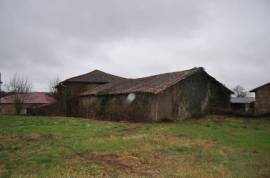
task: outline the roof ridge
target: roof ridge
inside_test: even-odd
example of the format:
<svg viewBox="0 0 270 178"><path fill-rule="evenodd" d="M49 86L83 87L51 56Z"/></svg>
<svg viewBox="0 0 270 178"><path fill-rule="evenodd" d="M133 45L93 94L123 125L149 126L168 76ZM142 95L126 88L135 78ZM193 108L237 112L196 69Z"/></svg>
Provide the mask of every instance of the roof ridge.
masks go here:
<svg viewBox="0 0 270 178"><path fill-rule="evenodd" d="M109 83L118 80L122 80L126 79L126 78L111 74L97 69L94 70L80 75L79 75L72 77L69 78L59 83L70 82L81 82L98 83Z"/></svg>
<svg viewBox="0 0 270 178"><path fill-rule="evenodd" d="M205 71L202 67L196 68L193 68L186 70L174 72L165 73L146 77L131 79L129 79L121 81L111 84L112 85L107 84L101 87L97 87L96 89L83 92L80 95L82 96L94 94L94 95L104 91L107 91L112 94L129 93L137 92L141 92L157 94L163 91L181 81L186 79L191 76L199 72L205 72Z"/></svg>
<svg viewBox="0 0 270 178"><path fill-rule="evenodd" d="M262 85L251 90L249 91L251 92L255 92L259 89L268 85L270 85L270 82L269 82L267 83L266 83Z"/></svg>
<svg viewBox="0 0 270 178"><path fill-rule="evenodd" d="M47 93L41 92L42 93L37 92L33 92L31 93L21 94L17 95L23 99L25 104L30 103L50 103L55 101L55 100L51 95L50 97ZM14 99L16 95L17 94L12 94L14 95L3 96L5 97L0 98L2 104L14 103Z"/></svg>
<svg viewBox="0 0 270 178"><path fill-rule="evenodd" d="M68 78L61 82L64 82L68 80L82 76L93 73L94 72L99 72L106 73L100 70L96 69L95 70L85 73L78 75Z"/></svg>
<svg viewBox="0 0 270 178"><path fill-rule="evenodd" d="M146 76L147 77L132 78L133 80L142 79L153 77L165 75L170 74L180 73L185 72L192 71L193 70L204 71L204 68L202 67L194 67L192 68L180 71L168 72L157 74Z"/></svg>

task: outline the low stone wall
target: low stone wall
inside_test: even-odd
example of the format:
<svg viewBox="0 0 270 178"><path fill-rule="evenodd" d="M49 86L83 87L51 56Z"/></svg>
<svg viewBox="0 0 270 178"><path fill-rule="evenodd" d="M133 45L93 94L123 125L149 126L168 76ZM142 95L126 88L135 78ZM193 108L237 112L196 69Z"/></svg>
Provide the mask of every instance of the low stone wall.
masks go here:
<svg viewBox="0 0 270 178"><path fill-rule="evenodd" d="M64 116L60 109L59 110L59 105L56 101L56 103L54 103L47 105L43 105L35 107L27 108L27 115L32 115L49 116Z"/></svg>

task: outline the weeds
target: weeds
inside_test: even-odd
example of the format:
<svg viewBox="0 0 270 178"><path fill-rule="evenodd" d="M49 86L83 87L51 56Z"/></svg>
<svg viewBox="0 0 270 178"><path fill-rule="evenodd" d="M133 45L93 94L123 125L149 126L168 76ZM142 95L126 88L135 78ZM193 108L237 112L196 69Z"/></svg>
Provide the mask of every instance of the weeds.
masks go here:
<svg viewBox="0 0 270 178"><path fill-rule="evenodd" d="M91 177L95 176L104 177L270 177L270 122L266 120L249 120L229 118L217 116L210 116L197 120L185 120L180 122L160 123L123 123L98 121L76 118L51 117L0 116L0 177Z"/></svg>

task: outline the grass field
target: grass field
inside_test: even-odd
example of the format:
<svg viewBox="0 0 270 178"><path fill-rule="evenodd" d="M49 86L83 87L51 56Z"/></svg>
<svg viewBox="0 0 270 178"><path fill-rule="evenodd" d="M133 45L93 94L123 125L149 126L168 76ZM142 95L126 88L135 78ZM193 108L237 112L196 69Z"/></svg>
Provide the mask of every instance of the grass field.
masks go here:
<svg viewBox="0 0 270 178"><path fill-rule="evenodd" d="M73 118L55 117L0 116L0 177L89 177L93 176L126 177L226 177L244 178L249 177L270 177L270 119L249 120L229 118L220 116L208 116L198 120L188 120L171 123L122 123Z"/></svg>

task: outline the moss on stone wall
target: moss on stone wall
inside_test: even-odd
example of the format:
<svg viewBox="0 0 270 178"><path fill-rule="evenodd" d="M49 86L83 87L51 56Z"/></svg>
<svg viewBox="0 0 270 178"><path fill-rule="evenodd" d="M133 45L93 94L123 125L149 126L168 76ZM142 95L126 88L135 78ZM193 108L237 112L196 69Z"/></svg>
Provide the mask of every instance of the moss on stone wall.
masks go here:
<svg viewBox="0 0 270 178"><path fill-rule="evenodd" d="M185 111L189 113L189 115L194 116L198 116L202 114L203 112L203 108L202 106L204 102L207 98L208 91L207 78L205 75L196 74L185 81L182 84L180 88L181 96L183 104L184 108L185 106Z"/></svg>
<svg viewBox="0 0 270 178"><path fill-rule="evenodd" d="M78 95L82 92L88 90L90 90L98 86L98 84L94 84L76 83L65 83L65 84L58 86L57 91L58 89L58 96L57 94L58 102L58 108L60 114L67 116L80 116L82 112L82 110L84 110L85 109L79 108L79 97Z"/></svg>
<svg viewBox="0 0 270 178"><path fill-rule="evenodd" d="M158 108L163 110L161 112L167 112L171 109L171 113L170 116L174 118L179 118L179 119L183 118L200 116L200 115L212 112L212 113L216 113L216 111L220 111L229 107L230 94L227 89L226 89L221 85L215 81L204 72L192 76L180 83L166 90L165 94L161 94L163 98L162 97L160 102L167 101L166 97L171 97L171 108L169 106L169 102L164 110L164 108Z"/></svg>
<svg viewBox="0 0 270 178"><path fill-rule="evenodd" d="M210 91L211 91L209 104L210 108L210 112L212 113L216 113L223 112L229 109L230 105L230 95L229 91L228 91L224 88L216 84L215 82L211 81L211 86Z"/></svg>
<svg viewBox="0 0 270 178"><path fill-rule="evenodd" d="M119 95L113 96L115 95L98 94L100 95L90 97L92 98L90 102L86 104L88 104L88 106L82 106L88 108L89 117L92 117L116 120L131 120L135 121L144 120L151 120L150 115L150 102L148 97L144 95L137 95L135 100L131 103L127 102L127 95Z"/></svg>
<svg viewBox="0 0 270 178"><path fill-rule="evenodd" d="M184 118L198 116L219 109L226 108L229 104L230 93L222 86L215 81L212 81L206 73L202 72L194 75L183 81L167 89L163 92L157 95L149 94L136 94L136 98L132 103L127 102L127 94L119 95L109 95L105 93L100 93L96 96L84 97L86 101L82 108L87 108L86 112L88 117L93 117L117 120L128 120L143 121L169 119Z"/></svg>

